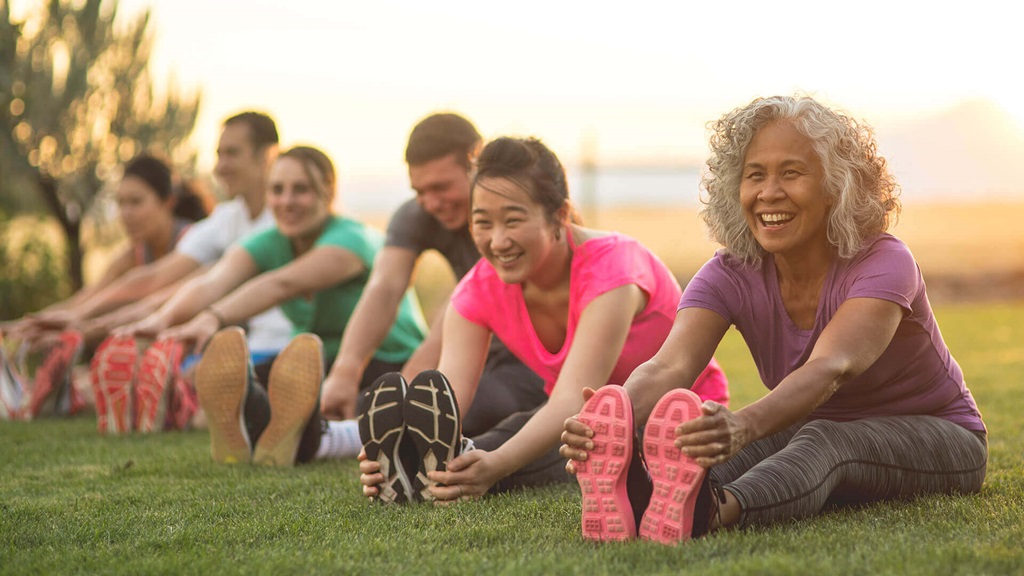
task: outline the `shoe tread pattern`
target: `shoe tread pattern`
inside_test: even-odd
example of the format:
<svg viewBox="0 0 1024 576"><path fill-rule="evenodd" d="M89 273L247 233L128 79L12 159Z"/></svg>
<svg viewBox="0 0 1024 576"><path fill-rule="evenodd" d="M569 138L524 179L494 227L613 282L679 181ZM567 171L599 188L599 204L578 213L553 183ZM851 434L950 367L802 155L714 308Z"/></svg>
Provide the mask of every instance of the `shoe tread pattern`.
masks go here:
<svg viewBox="0 0 1024 576"><path fill-rule="evenodd" d="M705 470L691 458L682 453L675 445L675 426L701 415L701 400L695 393L684 389L676 389L666 394L655 406L645 428L643 444L644 456L653 485L653 491L649 505L642 518L639 534L640 538L670 545L689 540L692 532L694 507Z"/></svg>
<svg viewBox="0 0 1024 576"><path fill-rule="evenodd" d="M253 455L254 464L271 466L293 466L302 434L317 406L323 373L322 343L318 336L309 333L296 336L279 354L272 365L268 385L268 394L270 406L270 419L266 428L257 440Z"/></svg>
<svg viewBox="0 0 1024 576"><path fill-rule="evenodd" d="M400 373L392 372L381 376L367 389L360 394L358 412L358 425L361 441L368 460L377 461L385 481L378 485L377 501L384 503L404 503L413 501L411 483L399 456L399 449L405 433L403 410L407 385Z"/></svg>
<svg viewBox="0 0 1024 576"><path fill-rule="evenodd" d="M240 328L228 328L218 332L209 341L196 367L195 378L198 399L205 412L211 441L211 454L215 462L227 464L247 463L251 461L251 444L244 424L243 411L248 385L248 351L244 333Z"/></svg>
<svg viewBox="0 0 1024 576"><path fill-rule="evenodd" d="M636 534L635 522L627 491L627 476L633 449L633 419L631 405L627 394L621 386L608 385L601 388L586 402L579 415L579 420L594 430L594 449L589 452L587 460L574 462L577 480L581 488L582 506L581 522L584 539L603 541L632 539Z"/></svg>

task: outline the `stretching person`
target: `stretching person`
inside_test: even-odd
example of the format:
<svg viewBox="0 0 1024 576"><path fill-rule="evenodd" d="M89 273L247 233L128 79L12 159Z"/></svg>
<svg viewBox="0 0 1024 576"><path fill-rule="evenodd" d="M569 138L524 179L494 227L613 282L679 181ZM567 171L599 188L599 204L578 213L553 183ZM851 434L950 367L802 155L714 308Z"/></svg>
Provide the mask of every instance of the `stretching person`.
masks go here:
<svg viewBox="0 0 1024 576"><path fill-rule="evenodd" d="M120 218L129 243L115 256L98 281L83 288L67 298L25 318L18 329L27 337L35 337L38 333L68 328L78 328L90 315L81 312L89 307L96 295L133 269L150 263L174 250L175 246L192 224L206 216L206 210L202 200L190 187L173 184L171 168L164 162L154 156L140 155L125 163L122 178L115 193Z"/></svg>
<svg viewBox="0 0 1024 576"><path fill-rule="evenodd" d="M366 382L363 369L394 320L398 306L409 287L417 260L427 250L436 250L443 256L457 277L461 278L476 264L480 257L469 231L470 176L481 145L481 137L471 122L456 114L442 113L429 116L417 124L411 132L405 154L409 169L409 179L417 197L402 204L392 217L388 226L386 242L376 261L365 291L346 328L337 359L324 382L322 400L324 414L332 419L351 418L355 412L355 400L360 389L359 382ZM468 436L484 432L511 414L535 408L546 400L542 380L514 356L496 337L491 344L479 385L478 401L464 414L463 427ZM423 370L436 368L440 350L442 307L427 338L403 369L403 373L410 378Z"/></svg>
<svg viewBox="0 0 1024 576"><path fill-rule="evenodd" d="M627 516L630 504L643 512L639 537L670 544L728 526L754 526L814 516L829 502L857 503L934 494L977 492L982 487L987 461L986 428L960 369L943 340L929 304L922 275L905 243L884 232L899 209L896 182L876 149L871 129L808 98L775 97L756 100L723 116L713 127L703 215L714 239L724 245L687 286L672 333L659 353L633 373L620 396L599 389L578 419L566 420L562 452L584 489L599 475L593 465L608 460L595 451L621 441L581 423L594 421L595 405L622 406L625 416L610 423L647 422L643 450L656 490L648 505L651 482L627 482L619 476L617 502ZM687 389L732 324L743 335L769 393L736 413L714 402L700 402ZM623 537L608 530L615 513L604 510L583 511L584 536L599 539ZM671 476L669 469L688 472Z"/></svg>
<svg viewBox="0 0 1024 576"><path fill-rule="evenodd" d="M230 199L217 205L209 217L191 227L173 251L149 264L134 270L102 292L87 306L79 308L78 314L91 316L162 291L184 278L194 276L218 261L232 245L248 234L270 228L274 223L273 215L266 208L266 189L270 171L278 154L278 134L275 121L261 112L245 111L231 116L224 121L217 148L217 161L214 172ZM273 308L248 320L248 339L262 374L270 365L263 366L288 340L292 327L277 308ZM163 298L150 308L134 310L131 316L120 315L113 325L123 326L144 318L167 299Z"/></svg>
<svg viewBox="0 0 1024 576"><path fill-rule="evenodd" d="M129 241L106 269L99 281L80 290L67 299L19 321L9 332L9 336L40 345L50 345L50 351L37 372L25 416L31 418L37 416L53 394L65 391L73 393L71 410L77 410L82 402L74 394L74 389L68 386L69 373L84 343L94 344L105 336L110 327L102 318L90 319L86 312L103 290L136 268L144 266L171 252L193 222L204 218L206 214L202 199L189 187L173 184L171 168L160 159L147 155L139 155L125 164L122 178L115 193L120 217Z"/></svg>
<svg viewBox="0 0 1024 576"><path fill-rule="evenodd" d="M322 433L345 437L344 424L351 430L349 456L359 451L354 422L336 423L338 430L322 430L318 407L323 357L334 359L343 330L361 294L382 240L374 231L356 220L332 214L331 206L337 192L334 166L325 154L311 147L296 147L281 154L272 168L266 197L277 226L243 239L240 245L232 248L207 272L189 282L153 316L124 330L203 345L210 341L196 369L195 386L209 424L213 459L222 462L249 462L253 445L259 463L288 466L320 456L335 456L331 442L320 447ZM273 306L280 306L299 334L272 365L266 391L249 381L248 353L242 330L229 327ZM398 318L368 365L366 379L400 368L423 339L424 322L411 292L401 302Z"/></svg>
<svg viewBox="0 0 1024 576"><path fill-rule="evenodd" d="M621 384L638 364L652 357L670 331L681 289L669 270L657 257L634 240L623 235L581 227L569 200L564 169L554 154L536 139L500 138L484 147L472 188L471 230L482 258L457 286L446 314L439 371L426 371L412 380L404 407L394 391L406 388L399 374L386 375L365 395L364 430L372 432L361 467L365 495L388 501L476 498L490 492L569 479L557 450L562 423L582 407L581 389L586 385ZM458 444L457 406L472 407L491 334L498 335L515 355L542 377L550 400L534 411L514 414L487 432L472 437L474 448L456 457ZM694 388L705 398L726 404L728 395L724 374L709 355ZM399 449L405 436L411 437L417 448L416 471ZM429 418L423 418L422 404L436 405ZM440 409L443 418L432 417Z"/></svg>
<svg viewBox="0 0 1024 576"><path fill-rule="evenodd" d="M275 220L265 206L267 179L278 153L278 134L275 122L265 113L246 111L232 116L224 121L217 148L217 162L214 172L230 199L217 205L210 216L190 228L175 250L152 263L134 270L96 295L89 304L78 308L75 313L86 317L121 306L103 317L109 325L119 327L141 320L164 303L180 281L202 273L245 235L272 227ZM189 362L177 363L182 354L181 344L170 341L157 341L148 346L140 359L140 344L131 335L107 339L96 352L90 372L95 394L99 429L103 432L151 431L189 426L195 408L194 390L188 380ZM289 340L293 327L277 307L247 320L247 339L258 374L265 382L272 359ZM169 417L165 422L159 422L159 414L166 411ZM201 411L195 420L202 427ZM138 304L122 305L137 300Z"/></svg>

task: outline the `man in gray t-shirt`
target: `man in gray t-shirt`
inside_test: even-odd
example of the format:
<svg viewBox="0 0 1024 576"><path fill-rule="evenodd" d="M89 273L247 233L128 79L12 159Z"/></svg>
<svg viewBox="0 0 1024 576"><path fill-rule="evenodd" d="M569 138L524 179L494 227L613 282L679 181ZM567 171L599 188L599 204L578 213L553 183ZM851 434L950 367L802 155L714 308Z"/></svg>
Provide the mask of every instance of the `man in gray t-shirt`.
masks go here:
<svg viewBox="0 0 1024 576"><path fill-rule="evenodd" d="M365 366L395 320L398 305L410 285L417 260L423 252L433 249L442 254L458 278L466 274L480 257L469 231L470 185L473 161L480 148L481 136L469 121L455 114L435 114L421 121L412 131L406 151L411 186L417 197L404 203L391 218L384 247L378 255L364 292L348 323L338 355L323 384L321 402L323 414L332 420L354 417L359 384ZM510 414L534 409L546 400L542 380L515 358L498 340L494 338L473 406L463 410L463 434L472 436L488 430ZM442 308L435 317L428 337L402 369L408 381L423 370L436 368L440 352Z"/></svg>

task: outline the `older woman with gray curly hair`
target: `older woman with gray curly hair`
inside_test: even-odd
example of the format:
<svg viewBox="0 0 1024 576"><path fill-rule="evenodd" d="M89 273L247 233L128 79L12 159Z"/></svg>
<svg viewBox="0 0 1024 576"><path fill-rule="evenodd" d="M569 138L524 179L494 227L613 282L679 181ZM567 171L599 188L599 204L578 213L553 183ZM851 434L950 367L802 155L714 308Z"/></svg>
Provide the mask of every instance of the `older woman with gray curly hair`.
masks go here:
<svg viewBox="0 0 1024 576"><path fill-rule="evenodd" d="M634 371L619 394L607 388L584 394L590 398L579 415L566 421L561 452L583 488L583 536L596 539L621 539L633 536L673 544L721 527L758 525L815 515L829 504L908 498L924 494L977 492L983 484L987 461L986 428L960 368L942 338L927 297L921 272L905 243L885 232L899 210L896 182L877 151L872 130L810 98L774 97L758 99L713 123L703 216L714 239L726 247L705 264L685 290L671 334L655 357ZM731 325L742 334L769 393L737 412L695 397L688 389ZM641 449L614 429L633 429L633 419L646 425Z"/></svg>

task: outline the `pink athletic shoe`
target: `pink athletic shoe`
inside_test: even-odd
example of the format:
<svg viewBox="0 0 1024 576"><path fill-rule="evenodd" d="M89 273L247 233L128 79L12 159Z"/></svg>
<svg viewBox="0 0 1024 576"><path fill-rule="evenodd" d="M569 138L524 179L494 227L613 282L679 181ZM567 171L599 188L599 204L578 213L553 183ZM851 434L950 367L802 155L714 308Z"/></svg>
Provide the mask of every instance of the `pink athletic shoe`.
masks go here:
<svg viewBox="0 0 1024 576"><path fill-rule="evenodd" d="M588 400L577 418L594 430L594 448L589 452L587 461L575 461L576 477L582 491L582 510L581 521L583 538L593 540L627 540L636 537L636 528L634 516L627 492L627 476L633 452L634 425L631 403L625 390L619 385L606 385L601 388Z"/></svg>
<svg viewBox="0 0 1024 576"><path fill-rule="evenodd" d="M132 388L135 378L138 351L134 337L111 336L104 341L97 350L91 365L90 375L94 390L98 422L99 432L117 434L131 431L133 422L132 401Z"/></svg>
<svg viewBox="0 0 1024 576"><path fill-rule="evenodd" d="M199 406L197 393L192 383L176 369L171 386L169 408L166 414L164 430L185 430L189 428L193 417Z"/></svg>
<svg viewBox="0 0 1024 576"><path fill-rule="evenodd" d="M29 399L22 415L27 421L43 416L62 416L72 414L80 409L83 404L80 398L73 390L71 370L80 357L84 342L82 334L76 331L71 330L60 333L57 341L49 350L35 374L32 383Z"/></svg>
<svg viewBox="0 0 1024 576"><path fill-rule="evenodd" d="M173 382L178 378L178 369L183 351L182 343L169 339L161 339L152 344L143 355L134 391L134 414L135 430L145 433L163 430L170 406L170 397L173 391Z"/></svg>
<svg viewBox="0 0 1024 576"><path fill-rule="evenodd" d="M665 394L655 406L645 428L643 444L644 456L653 485L653 493L640 525L639 538L670 545L689 540L692 535L695 505L700 487L706 470L675 447L675 429L678 424L700 416L702 399L690 390L676 389Z"/></svg>

